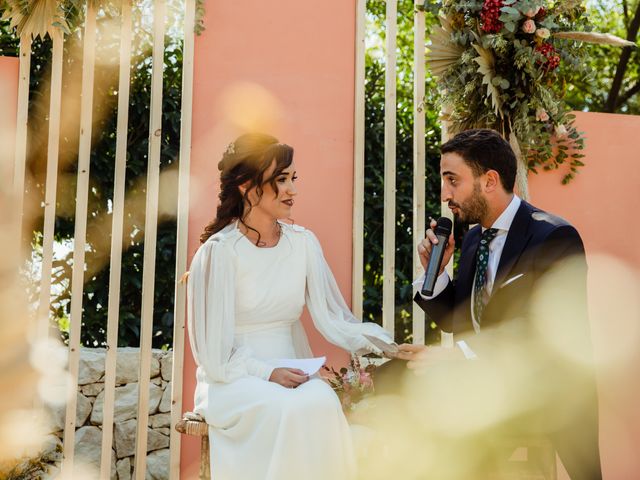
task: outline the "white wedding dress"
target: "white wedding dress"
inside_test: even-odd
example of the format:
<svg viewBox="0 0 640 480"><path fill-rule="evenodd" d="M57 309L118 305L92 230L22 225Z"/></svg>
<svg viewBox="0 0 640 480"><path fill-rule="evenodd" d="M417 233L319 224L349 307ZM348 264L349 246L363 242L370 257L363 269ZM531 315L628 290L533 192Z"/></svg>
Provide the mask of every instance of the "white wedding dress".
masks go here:
<svg viewBox="0 0 640 480"><path fill-rule="evenodd" d="M306 302L316 327L327 340L351 352L377 351L363 336L363 332L391 342L388 333L375 324L358 322L346 306L316 238L311 232L301 227L282 224L282 236L274 248L258 248L242 235L234 223L211 237L200 247L192 261L189 280L188 323L191 346L198 366L194 411L203 415L210 427L212 479L217 480L337 480L354 478L356 468L350 431L336 395L324 381L315 377L293 390L268 381L273 369L268 360L284 358L307 358L313 356L299 318Z"/></svg>

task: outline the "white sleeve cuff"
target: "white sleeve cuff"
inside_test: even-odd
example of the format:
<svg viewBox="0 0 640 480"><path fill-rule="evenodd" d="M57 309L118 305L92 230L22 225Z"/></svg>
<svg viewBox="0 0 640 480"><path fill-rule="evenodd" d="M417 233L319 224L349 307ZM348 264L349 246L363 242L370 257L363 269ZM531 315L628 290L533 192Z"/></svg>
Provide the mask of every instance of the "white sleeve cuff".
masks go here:
<svg viewBox="0 0 640 480"><path fill-rule="evenodd" d="M445 269L438 277L435 284L434 288L433 295L429 296L422 295L422 293L420 292L425 279L425 275L424 273L418 278L414 280L413 285L417 290L422 298L426 300L430 300L436 297L445 290L450 280L449 275Z"/></svg>
<svg viewBox="0 0 640 480"><path fill-rule="evenodd" d="M441 346L445 348L453 348L454 346L454 339L453 341L454 336L453 333L442 331L441 332Z"/></svg>
<svg viewBox="0 0 640 480"><path fill-rule="evenodd" d="M254 358L247 358L246 360L247 374L258 377L268 381L275 367L267 363Z"/></svg>

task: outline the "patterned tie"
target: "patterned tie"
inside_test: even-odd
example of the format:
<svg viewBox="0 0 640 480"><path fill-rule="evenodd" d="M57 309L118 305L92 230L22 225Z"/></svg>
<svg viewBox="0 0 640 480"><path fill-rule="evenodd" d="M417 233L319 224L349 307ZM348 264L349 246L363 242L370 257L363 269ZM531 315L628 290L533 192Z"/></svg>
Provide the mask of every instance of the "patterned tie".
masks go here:
<svg viewBox="0 0 640 480"><path fill-rule="evenodd" d="M478 324L480 324L482 313L485 306L485 287L487 275L487 271L489 256L489 245L498 233L498 229L493 228L489 228L482 233L476 259L476 272L474 284L474 315Z"/></svg>

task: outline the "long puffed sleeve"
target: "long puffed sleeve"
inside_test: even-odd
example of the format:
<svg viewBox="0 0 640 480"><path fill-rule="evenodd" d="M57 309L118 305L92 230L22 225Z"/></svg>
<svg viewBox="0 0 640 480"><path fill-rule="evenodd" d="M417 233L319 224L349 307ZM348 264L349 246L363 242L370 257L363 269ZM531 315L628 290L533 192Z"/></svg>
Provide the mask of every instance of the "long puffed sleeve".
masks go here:
<svg viewBox="0 0 640 480"><path fill-rule="evenodd" d="M314 234L308 230L305 230L306 241L307 273L307 281L306 302L316 328L330 342L350 352L359 354L371 352L380 353L378 349L362 335L365 334L377 337L386 342L393 342L390 334L378 325L373 323L359 321L352 313L346 304L333 275L325 259L320 245Z"/></svg>
<svg viewBox="0 0 640 480"><path fill-rule="evenodd" d="M249 375L255 376L268 380L274 368L263 362L251 357L251 353L246 347L234 348L235 310L235 270L232 251L223 234L216 234L207 240L197 251L192 261L188 283L188 324L190 345L197 365L203 369L209 382L230 382L238 378Z"/></svg>

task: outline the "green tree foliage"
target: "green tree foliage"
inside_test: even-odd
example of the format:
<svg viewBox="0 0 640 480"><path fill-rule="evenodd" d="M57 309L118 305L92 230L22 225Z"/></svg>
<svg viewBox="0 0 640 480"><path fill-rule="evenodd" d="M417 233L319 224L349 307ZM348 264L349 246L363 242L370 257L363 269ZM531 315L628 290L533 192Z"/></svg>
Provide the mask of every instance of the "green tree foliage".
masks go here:
<svg viewBox="0 0 640 480"><path fill-rule="evenodd" d="M579 110L618 113L640 114L640 0L589 0L587 4L589 18L596 31L613 34L636 43L639 48L621 48L602 45L588 45L584 47L589 51L589 76L573 75L571 71L562 72L570 77L571 81L565 85L565 99L572 108ZM572 67L562 67L570 71Z"/></svg>

